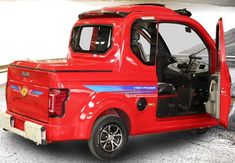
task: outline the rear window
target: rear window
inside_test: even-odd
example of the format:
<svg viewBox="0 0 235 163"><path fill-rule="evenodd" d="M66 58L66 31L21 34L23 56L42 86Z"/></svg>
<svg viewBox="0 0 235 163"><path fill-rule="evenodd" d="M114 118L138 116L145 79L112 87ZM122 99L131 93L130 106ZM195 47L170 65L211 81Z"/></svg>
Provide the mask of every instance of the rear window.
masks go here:
<svg viewBox="0 0 235 163"><path fill-rule="evenodd" d="M74 52L94 53L97 54L103 54L111 47L112 41L112 26L100 25L96 25L92 26L79 26L74 28L72 32L72 35L70 45Z"/></svg>

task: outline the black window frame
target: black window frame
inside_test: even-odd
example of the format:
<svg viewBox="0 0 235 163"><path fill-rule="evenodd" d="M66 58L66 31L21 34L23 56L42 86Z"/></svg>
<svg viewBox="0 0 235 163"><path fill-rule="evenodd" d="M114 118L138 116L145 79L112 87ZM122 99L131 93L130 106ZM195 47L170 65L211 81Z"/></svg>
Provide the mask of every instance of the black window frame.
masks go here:
<svg viewBox="0 0 235 163"><path fill-rule="evenodd" d="M104 55L108 52L107 51L111 49L113 45L113 29L114 31L113 25L109 24L90 24L88 25L80 25L73 27L71 35L70 44L69 44L71 48L74 51L72 52L79 53L89 54L98 55ZM76 49L74 49L74 45L72 45L73 43L73 34L74 36L73 32L76 30L78 30L77 33L80 36L81 36L81 32L84 27L110 27L111 31L110 41L110 45L106 48L106 50L102 52L94 50L82 50L82 48L79 49L81 49L80 51ZM80 37L79 37L79 38L77 41L78 41L78 46L80 41Z"/></svg>

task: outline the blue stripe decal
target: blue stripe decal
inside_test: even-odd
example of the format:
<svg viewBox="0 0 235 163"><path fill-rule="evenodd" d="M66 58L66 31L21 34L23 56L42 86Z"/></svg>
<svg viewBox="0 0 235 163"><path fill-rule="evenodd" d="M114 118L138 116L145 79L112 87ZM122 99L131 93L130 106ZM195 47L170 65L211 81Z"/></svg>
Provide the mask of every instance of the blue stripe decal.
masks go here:
<svg viewBox="0 0 235 163"><path fill-rule="evenodd" d="M132 86L114 85L85 85L85 87L96 92L118 92L130 94L136 93L134 94L149 94L156 93L157 91L157 86L153 85L154 86L140 86L136 85Z"/></svg>
<svg viewBox="0 0 235 163"><path fill-rule="evenodd" d="M12 85L10 86L13 90L20 91L20 88L19 87L15 85Z"/></svg>
<svg viewBox="0 0 235 163"><path fill-rule="evenodd" d="M43 92L35 90L33 90L32 89L31 94L36 95L42 95L43 93Z"/></svg>
<svg viewBox="0 0 235 163"><path fill-rule="evenodd" d="M43 94L43 92L35 90L31 90L33 91L29 92L29 94L39 96ZM15 85L11 85L10 87L14 90L20 92L21 90L19 86Z"/></svg>

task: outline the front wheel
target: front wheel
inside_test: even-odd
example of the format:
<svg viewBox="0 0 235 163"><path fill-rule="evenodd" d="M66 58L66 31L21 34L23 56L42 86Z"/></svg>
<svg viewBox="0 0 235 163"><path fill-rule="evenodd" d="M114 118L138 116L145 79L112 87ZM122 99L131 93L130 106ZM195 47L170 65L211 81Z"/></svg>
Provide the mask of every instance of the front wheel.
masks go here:
<svg viewBox="0 0 235 163"><path fill-rule="evenodd" d="M123 120L120 118L116 116L112 115L106 115L106 116L99 118L96 122L93 128L91 138L88 142L88 143L90 150L95 157L102 160L107 159L111 159L117 156L123 151L126 146L128 139L128 130Z"/></svg>

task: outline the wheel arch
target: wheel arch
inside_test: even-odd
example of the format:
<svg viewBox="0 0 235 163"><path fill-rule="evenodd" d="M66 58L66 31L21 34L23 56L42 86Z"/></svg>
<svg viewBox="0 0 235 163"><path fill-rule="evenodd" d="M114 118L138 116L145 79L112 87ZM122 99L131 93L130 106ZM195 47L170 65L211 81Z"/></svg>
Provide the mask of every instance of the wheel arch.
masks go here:
<svg viewBox="0 0 235 163"><path fill-rule="evenodd" d="M126 125L126 126L128 130L128 134L130 134L130 128L131 122L129 117L127 113L124 111L118 108L110 108L106 110L101 113L96 119L94 123L101 117L107 115L113 115L118 117L122 119Z"/></svg>
<svg viewBox="0 0 235 163"><path fill-rule="evenodd" d="M114 99L116 100L112 100L112 102L109 100L104 102L103 104L96 108L97 112L93 115L92 119L90 119L90 122L88 126L87 134L90 140L90 135L92 134L92 130L94 125L99 118L103 116L111 114L119 117L124 121L127 126L129 135L136 131L136 127L138 127L134 124L135 118L134 114L128 109L128 105L123 101L119 99Z"/></svg>

